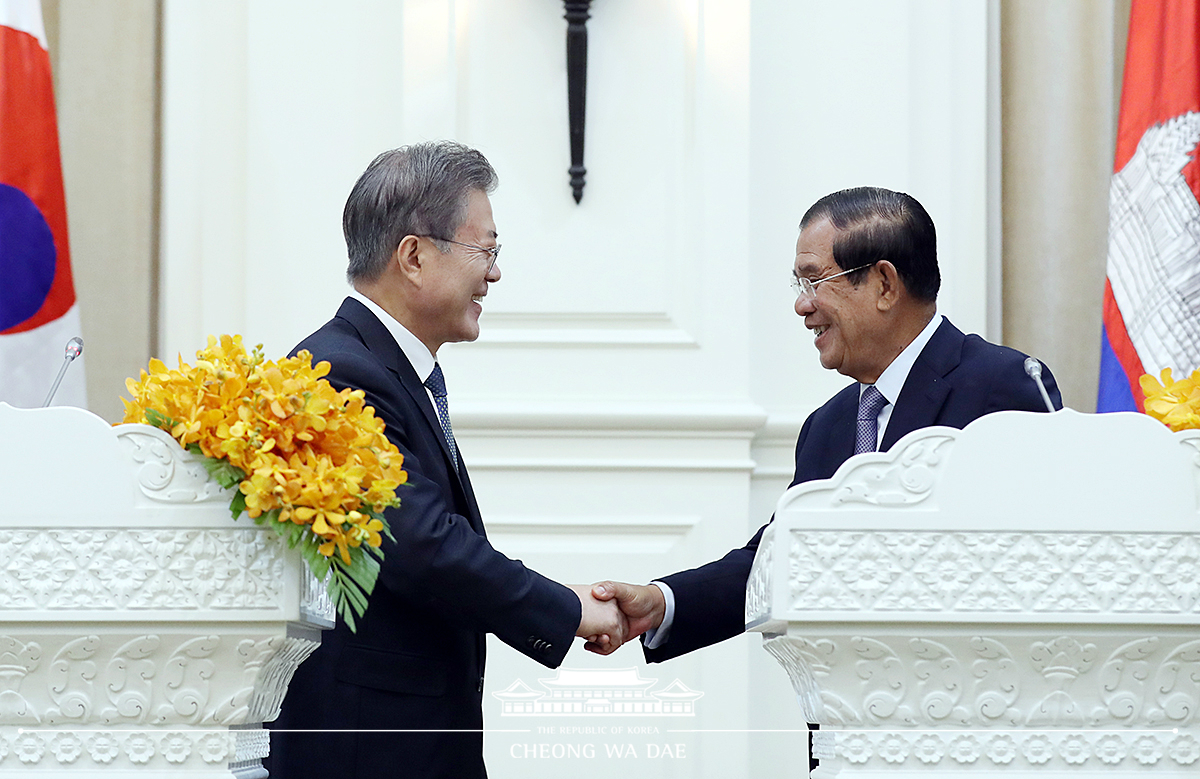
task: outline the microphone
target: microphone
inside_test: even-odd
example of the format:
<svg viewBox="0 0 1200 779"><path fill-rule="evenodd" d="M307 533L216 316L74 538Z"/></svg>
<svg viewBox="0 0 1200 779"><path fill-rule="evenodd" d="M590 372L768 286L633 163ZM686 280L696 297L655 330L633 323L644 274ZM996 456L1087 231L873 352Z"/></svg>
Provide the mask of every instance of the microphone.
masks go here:
<svg viewBox="0 0 1200 779"><path fill-rule="evenodd" d="M68 342L65 349L65 358L61 368L43 404L43 408L48 407L57 391L66 372L71 363L83 353L83 342L81 338L77 337L73 337Z"/></svg>
<svg viewBox="0 0 1200 779"><path fill-rule="evenodd" d="M1039 361L1033 357L1028 357L1024 362L1024 370L1036 383L1049 412L1053 413L1056 411L1046 389L1041 377L1042 367Z"/></svg>

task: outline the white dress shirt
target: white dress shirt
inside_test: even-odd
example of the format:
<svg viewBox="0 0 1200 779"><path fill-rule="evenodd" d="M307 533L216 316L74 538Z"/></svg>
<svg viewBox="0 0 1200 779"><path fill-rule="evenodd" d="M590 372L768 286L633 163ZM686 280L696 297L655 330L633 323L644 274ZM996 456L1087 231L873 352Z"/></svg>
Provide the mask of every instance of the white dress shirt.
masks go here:
<svg viewBox="0 0 1200 779"><path fill-rule="evenodd" d="M436 361L435 357L421 341L404 326L373 301L354 288L349 295L366 306L387 329L410 363L423 385L432 373ZM436 408L432 394L426 386L426 391L431 403Z"/></svg>
<svg viewBox="0 0 1200 779"><path fill-rule="evenodd" d="M942 315L935 313L931 320L916 337L885 369L876 381L874 385L884 397L887 402L880 411L877 419L878 427L877 431L876 450L881 443L895 403L917 358L926 346L943 319ZM870 385L860 384L860 395Z"/></svg>

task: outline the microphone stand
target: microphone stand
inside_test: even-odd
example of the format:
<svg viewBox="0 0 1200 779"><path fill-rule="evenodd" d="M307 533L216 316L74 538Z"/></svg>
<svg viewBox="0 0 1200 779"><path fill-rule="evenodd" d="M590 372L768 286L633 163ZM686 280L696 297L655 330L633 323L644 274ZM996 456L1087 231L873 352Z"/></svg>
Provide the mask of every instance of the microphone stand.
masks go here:
<svg viewBox="0 0 1200 779"><path fill-rule="evenodd" d="M1025 372L1035 381L1040 391L1042 397L1047 408L1050 413L1055 413L1055 409L1041 377L1042 367L1039 361L1033 357L1028 357L1024 363Z"/></svg>
<svg viewBox="0 0 1200 779"><path fill-rule="evenodd" d="M83 348L83 342L81 338L77 337L72 337L66 345L64 362L42 406L44 408L49 406L60 385L68 368L73 361L82 354Z"/></svg>

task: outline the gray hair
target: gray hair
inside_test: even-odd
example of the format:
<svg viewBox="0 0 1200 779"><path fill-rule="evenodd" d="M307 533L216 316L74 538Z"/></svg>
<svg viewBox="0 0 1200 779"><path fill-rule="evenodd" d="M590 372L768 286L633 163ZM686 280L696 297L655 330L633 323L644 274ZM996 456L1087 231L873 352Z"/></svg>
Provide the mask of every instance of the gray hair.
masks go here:
<svg viewBox="0 0 1200 779"><path fill-rule="evenodd" d="M430 236L440 239L452 239L466 218L466 202L471 191L493 192L498 182L494 169L480 152L453 141L436 141L407 146L382 153L373 160L352 188L343 212L343 230L348 252L347 278L351 281L373 281L379 278L399 243L408 235Z"/></svg>

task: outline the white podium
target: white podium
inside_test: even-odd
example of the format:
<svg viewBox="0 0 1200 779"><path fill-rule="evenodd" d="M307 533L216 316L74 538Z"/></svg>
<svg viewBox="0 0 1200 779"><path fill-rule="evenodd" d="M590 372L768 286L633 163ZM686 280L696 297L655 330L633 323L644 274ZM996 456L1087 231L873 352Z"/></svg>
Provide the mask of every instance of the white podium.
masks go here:
<svg viewBox="0 0 1200 779"><path fill-rule="evenodd" d="M320 630L332 626L334 608L297 553L246 517L233 521L228 508L230 495L208 480L203 467L162 431L142 425L112 426L84 410L69 408L18 410L0 403L0 703L0 773L41 778L99 775L110 777L266 777L260 761L270 748L262 723L275 717L295 667L319 645Z"/></svg>
<svg viewBox="0 0 1200 779"><path fill-rule="evenodd" d="M1051 415L1008 411L985 417L964 429L930 428L908 435L887 452L853 457L830 480L795 486L782 497L756 557L747 592L747 628L764 634L764 646L787 670L807 720L819 724L813 752L822 762L813 777L878 777L930 772L948 776L1054 775L1093 776L1151 774L1158 779L1200 776L1200 432L1175 433L1141 414L1087 415L1067 410Z"/></svg>

